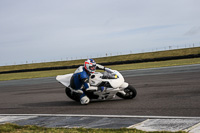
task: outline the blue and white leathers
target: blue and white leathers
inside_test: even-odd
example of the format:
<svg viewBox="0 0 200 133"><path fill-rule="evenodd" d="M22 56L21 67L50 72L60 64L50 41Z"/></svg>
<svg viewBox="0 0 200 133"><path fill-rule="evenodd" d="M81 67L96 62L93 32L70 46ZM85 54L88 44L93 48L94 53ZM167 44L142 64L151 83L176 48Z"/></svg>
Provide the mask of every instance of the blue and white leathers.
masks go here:
<svg viewBox="0 0 200 133"><path fill-rule="evenodd" d="M76 90L80 90L82 91L82 96L81 94L80 99L85 96L84 92L81 90L83 89L87 90L90 86L89 83L89 78L90 74L87 72L83 66L80 66L75 72L72 77L70 83L71 87Z"/></svg>

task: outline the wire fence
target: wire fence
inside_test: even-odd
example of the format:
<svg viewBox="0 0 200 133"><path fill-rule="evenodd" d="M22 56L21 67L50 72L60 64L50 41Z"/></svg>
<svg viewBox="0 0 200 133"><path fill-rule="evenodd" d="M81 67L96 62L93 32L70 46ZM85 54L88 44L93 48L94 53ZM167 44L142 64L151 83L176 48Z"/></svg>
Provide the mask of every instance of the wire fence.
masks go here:
<svg viewBox="0 0 200 133"><path fill-rule="evenodd" d="M200 42L196 43L190 43L178 45L173 45L161 47L155 48L144 49L136 50L131 50L123 52L117 52L113 53L113 52L101 54L92 55L83 57L68 57L57 59L41 60L24 61L11 63L12 64L6 64L3 66L12 65L21 65L25 64L42 63L53 62L64 61L68 61L84 59L93 58L98 58L107 57L123 55L132 54L144 53L153 52L163 51L179 49L189 48L200 47Z"/></svg>

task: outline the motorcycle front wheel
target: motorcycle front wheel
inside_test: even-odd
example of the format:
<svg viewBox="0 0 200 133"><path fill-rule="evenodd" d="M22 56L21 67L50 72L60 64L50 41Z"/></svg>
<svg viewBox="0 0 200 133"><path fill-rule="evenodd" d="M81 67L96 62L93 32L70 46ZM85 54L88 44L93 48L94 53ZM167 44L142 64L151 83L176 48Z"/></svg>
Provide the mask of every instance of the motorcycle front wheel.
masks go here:
<svg viewBox="0 0 200 133"><path fill-rule="evenodd" d="M119 92L116 94L118 97L125 99L132 99L136 97L137 93L136 89L132 86L130 84L128 87L124 89L125 95Z"/></svg>

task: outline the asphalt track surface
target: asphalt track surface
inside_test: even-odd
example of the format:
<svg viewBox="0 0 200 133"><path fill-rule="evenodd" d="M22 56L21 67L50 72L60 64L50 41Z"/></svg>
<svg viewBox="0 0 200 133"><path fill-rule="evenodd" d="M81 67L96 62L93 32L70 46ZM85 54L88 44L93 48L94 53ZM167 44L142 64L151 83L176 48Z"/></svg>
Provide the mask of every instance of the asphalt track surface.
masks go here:
<svg viewBox="0 0 200 133"><path fill-rule="evenodd" d="M58 83L55 79L55 77L44 78L30 79L19 80L5 81L0 81L0 114L79 114L102 115L131 115L154 116L185 116L200 117L200 64L194 65L172 67L158 68L152 69L130 70L120 72L124 75L126 81L136 88L138 94L135 99L130 100L126 100L122 99L116 97L115 99L107 101L94 101L87 105L81 105L77 102L75 102L66 96L64 86Z"/></svg>

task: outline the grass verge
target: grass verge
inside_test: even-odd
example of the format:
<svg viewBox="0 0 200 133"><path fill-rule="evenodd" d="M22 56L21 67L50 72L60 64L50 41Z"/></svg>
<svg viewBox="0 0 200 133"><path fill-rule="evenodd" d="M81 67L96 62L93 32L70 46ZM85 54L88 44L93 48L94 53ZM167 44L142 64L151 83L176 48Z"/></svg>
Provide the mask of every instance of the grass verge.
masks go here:
<svg viewBox="0 0 200 133"><path fill-rule="evenodd" d="M163 61L155 62L139 63L129 64L119 65L105 66L112 69L121 71L122 70L139 69L151 68L162 67L172 66L185 65L196 64L200 64L200 58L194 58L190 59L181 59L177 60ZM39 78L42 77L51 77L59 75L61 75L69 73L72 73L76 70L74 69L65 69L63 70L56 70L46 71L28 72L20 73L2 74L0 76L0 81L10 80L21 79Z"/></svg>
<svg viewBox="0 0 200 133"><path fill-rule="evenodd" d="M0 126L0 133L8 133L6 132L13 133L150 133L150 132L140 131L141 130L133 129L129 129L125 128L119 129L95 129L77 128L49 128L34 126L29 126L31 125L25 126L21 126L14 124L3 124L1 125ZM171 133L171 132L163 131L160 132L156 131L155 132L151 132L151 133ZM183 131L179 131L177 132L173 132L174 133L187 133Z"/></svg>
<svg viewBox="0 0 200 133"><path fill-rule="evenodd" d="M193 48L189 48L173 50L163 51L153 52L134 54L123 55L117 56L104 57L100 58L95 58L95 61L99 63L103 63L120 61L137 60L150 59L166 57L181 56L196 54L200 54L200 47L197 47ZM7 71L17 70L30 69L40 68L51 67L55 67L68 66L77 65L84 64L82 63L86 60L84 59L81 60L65 61L50 62L44 63L40 63L28 64L20 65L4 66L0 66L0 72Z"/></svg>

